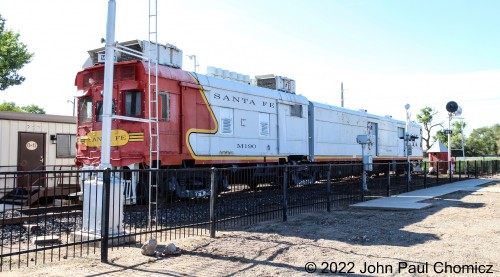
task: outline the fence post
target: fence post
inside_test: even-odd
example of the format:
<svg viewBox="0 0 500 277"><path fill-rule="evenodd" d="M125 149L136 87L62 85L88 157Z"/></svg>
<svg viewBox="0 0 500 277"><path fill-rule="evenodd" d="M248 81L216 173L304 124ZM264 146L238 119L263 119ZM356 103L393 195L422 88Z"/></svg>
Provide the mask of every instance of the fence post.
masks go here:
<svg viewBox="0 0 500 277"><path fill-rule="evenodd" d="M211 238L215 238L216 234L216 220L215 209L215 205L217 194L216 181L215 183L216 177L216 169L212 167L211 169L210 188L210 236Z"/></svg>
<svg viewBox="0 0 500 277"><path fill-rule="evenodd" d="M424 188L427 188L427 163L424 161L423 163L424 167L423 171L424 175Z"/></svg>
<svg viewBox="0 0 500 277"><path fill-rule="evenodd" d="M458 166L459 178L459 182L461 179L461 166L462 162L458 162Z"/></svg>
<svg viewBox="0 0 500 277"><path fill-rule="evenodd" d="M475 171L474 169L475 175L475 179L479 178L478 177L478 171L477 164L477 160L474 160L474 165Z"/></svg>
<svg viewBox="0 0 500 277"><path fill-rule="evenodd" d="M410 163L411 162L407 161L407 166L406 164L407 172L407 192L411 191L410 190L410 185L411 175L411 171L410 167L411 169Z"/></svg>
<svg viewBox="0 0 500 277"><path fill-rule="evenodd" d="M439 185L439 173L440 175L439 167L440 163L438 160L436 163L437 166L435 167L437 168L436 175L436 185Z"/></svg>
<svg viewBox="0 0 500 277"><path fill-rule="evenodd" d="M482 160L480 161L481 165L481 174L477 176L480 177L478 176L483 176L484 174L484 160Z"/></svg>
<svg viewBox="0 0 500 277"><path fill-rule="evenodd" d="M469 161L466 161L466 167L465 169L467 173L467 179L470 179L471 178L470 173L471 169L470 171L470 165Z"/></svg>
<svg viewBox="0 0 500 277"><path fill-rule="evenodd" d="M287 221L287 199L288 201L287 192L287 185L288 167L289 166L285 165L284 172L282 189L283 195L283 207L282 205L283 213L283 220L284 222Z"/></svg>
<svg viewBox="0 0 500 277"><path fill-rule="evenodd" d="M452 181L452 174L451 165L451 161L449 161L448 164L448 183L451 183Z"/></svg>
<svg viewBox="0 0 500 277"><path fill-rule="evenodd" d="M363 181L363 177L362 180L360 184L361 196L361 202L364 202L365 200L365 191L364 187L366 180L366 171L364 175L361 176L365 176ZM354 164L351 166L352 170L351 172L355 172L354 171L355 166L360 166L356 164ZM362 162L361 165L361 170L362 174L363 174L364 170L364 166Z"/></svg>
<svg viewBox="0 0 500 277"><path fill-rule="evenodd" d="M103 177L102 200L102 214L101 219L102 217L101 228L101 262L106 263L108 262L108 253L109 231L109 214L110 206L109 208L110 196L110 169L106 168L103 172Z"/></svg>
<svg viewBox="0 0 500 277"><path fill-rule="evenodd" d="M391 182L391 176L390 171L391 173L391 164L389 161L388 166L388 172L387 170L388 176L387 191L386 193L388 198L390 196Z"/></svg>
<svg viewBox="0 0 500 277"><path fill-rule="evenodd" d="M327 179L327 212L331 212L331 164L329 164Z"/></svg>

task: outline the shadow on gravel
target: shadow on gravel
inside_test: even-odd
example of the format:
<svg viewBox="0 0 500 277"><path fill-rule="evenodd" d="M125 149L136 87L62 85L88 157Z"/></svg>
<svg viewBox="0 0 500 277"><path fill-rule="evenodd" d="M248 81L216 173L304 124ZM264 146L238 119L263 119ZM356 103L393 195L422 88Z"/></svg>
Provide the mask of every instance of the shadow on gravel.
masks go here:
<svg viewBox="0 0 500 277"><path fill-rule="evenodd" d="M249 232L274 233L284 236L291 236L314 240L333 240L355 245L383 245L409 247L435 240L439 240L439 237L431 233L418 233L405 230L406 226L417 224L428 217L446 208L478 209L484 207L484 203L476 203L464 202L459 200L472 193L469 191L459 191L436 198L424 201L433 204L428 209L407 211L369 210L342 208L336 209L331 212L316 212L288 217L288 222L263 222L244 229Z"/></svg>

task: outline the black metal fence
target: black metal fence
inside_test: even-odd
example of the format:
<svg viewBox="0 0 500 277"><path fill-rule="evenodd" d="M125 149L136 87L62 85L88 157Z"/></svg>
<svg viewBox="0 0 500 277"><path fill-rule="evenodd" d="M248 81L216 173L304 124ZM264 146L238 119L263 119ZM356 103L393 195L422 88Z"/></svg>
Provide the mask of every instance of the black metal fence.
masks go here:
<svg viewBox="0 0 500 277"><path fill-rule="evenodd" d="M286 221L288 216L305 212L328 211L362 201L481 176L497 174L500 170L500 164L497 160L477 161L457 161L454 171L442 170L449 167L447 162L433 162L431 171L429 162L412 163L412 173L407 175L408 164L373 164L374 171L367 173L366 183L368 190L364 190L361 175L363 168L361 164L290 165L231 168L171 169L155 171L145 170L61 170L25 172L15 171L0 171L0 271L25 266L92 254L100 254L103 261L107 260L108 250L117 247L138 247L151 238L163 241L190 236L209 235L214 237L217 231L236 229L262 221L275 220Z"/></svg>

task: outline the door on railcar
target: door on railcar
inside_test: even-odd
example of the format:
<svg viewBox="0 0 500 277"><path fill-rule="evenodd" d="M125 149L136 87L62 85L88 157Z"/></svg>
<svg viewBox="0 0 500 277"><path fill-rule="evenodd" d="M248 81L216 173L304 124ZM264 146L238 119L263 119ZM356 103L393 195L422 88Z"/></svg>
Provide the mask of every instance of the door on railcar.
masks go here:
<svg viewBox="0 0 500 277"><path fill-rule="evenodd" d="M278 150L279 154L288 153L287 146L287 140L286 136L287 132L287 126L286 122L287 122L286 118L290 108L289 105L285 105L280 103L278 103Z"/></svg>
<svg viewBox="0 0 500 277"><path fill-rule="evenodd" d="M371 143L369 145L367 155L369 155L374 156L372 157L378 156L379 151L378 150L378 123L370 122L368 122L367 127L368 131L368 135L370 139Z"/></svg>
<svg viewBox="0 0 500 277"><path fill-rule="evenodd" d="M18 161L17 166L19 171L28 171L45 170L45 134L41 133L35 133L19 132L18 137ZM18 178L17 187L29 189L32 186L45 186L45 179L43 178L43 174L20 174Z"/></svg>
<svg viewBox="0 0 500 277"><path fill-rule="evenodd" d="M306 115L307 111L302 104L292 104L278 103L278 149L280 155L307 155L308 151L308 134L307 117Z"/></svg>

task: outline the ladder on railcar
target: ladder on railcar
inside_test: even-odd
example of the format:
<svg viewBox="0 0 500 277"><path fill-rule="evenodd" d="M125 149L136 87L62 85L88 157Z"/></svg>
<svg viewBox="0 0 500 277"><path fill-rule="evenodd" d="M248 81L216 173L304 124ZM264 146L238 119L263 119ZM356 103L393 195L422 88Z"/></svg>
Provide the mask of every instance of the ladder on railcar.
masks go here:
<svg viewBox="0 0 500 277"><path fill-rule="evenodd" d="M159 151L159 109L158 76L159 46L157 42L158 38L157 29L158 25L157 10L157 0L149 0L148 8L149 12L148 40L149 46L148 56L149 60L148 75L148 104L150 147L149 156L150 160L149 183L149 195L148 199L149 204L148 211L148 228L152 229L152 222L157 222L158 210L157 204L158 200L158 172L160 164Z"/></svg>
<svg viewBox="0 0 500 277"><path fill-rule="evenodd" d="M150 169L148 175L148 188L149 193L148 198L148 228L151 229L153 222L157 222L158 209L157 205L158 195L158 187L157 183L160 163L159 152L159 105L158 80L159 48L157 41L157 0L149 0L148 9L149 26L148 29L148 41L143 46L145 49L147 44L147 54L119 44L115 44L115 50L148 61L148 99L147 106L148 118L143 119L139 118L117 115L113 115L112 118L117 119L148 123L150 148L149 151L149 165Z"/></svg>

